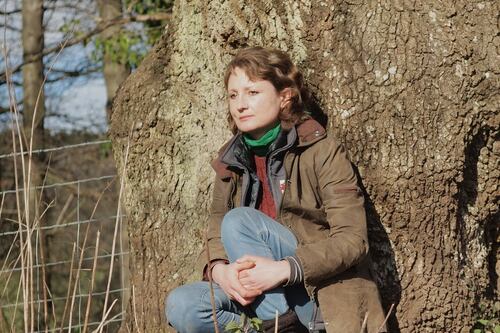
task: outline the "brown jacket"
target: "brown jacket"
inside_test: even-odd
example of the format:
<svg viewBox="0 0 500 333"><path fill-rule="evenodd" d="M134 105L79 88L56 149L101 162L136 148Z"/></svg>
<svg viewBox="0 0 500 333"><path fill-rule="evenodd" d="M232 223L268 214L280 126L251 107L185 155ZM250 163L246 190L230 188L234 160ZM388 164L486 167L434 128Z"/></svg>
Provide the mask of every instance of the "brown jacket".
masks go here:
<svg viewBox="0 0 500 333"><path fill-rule="evenodd" d="M328 333L360 333L364 318L367 314L366 332L377 333L384 320L384 316L377 289L370 272L370 261L368 257L368 240L363 196L357 185L357 179L344 149L338 142L328 135L323 127L314 120L308 120L297 127L298 142L285 153L284 166L287 179L277 220L291 229L297 238L299 243L296 253L301 262L304 272L304 283L309 296L317 298ZM231 171L217 159L213 164L216 174L211 212L208 229L208 241L210 256L213 260L227 258L220 240L220 224L225 213L232 208L240 206L241 186L238 174ZM380 332L386 332L384 327Z"/></svg>

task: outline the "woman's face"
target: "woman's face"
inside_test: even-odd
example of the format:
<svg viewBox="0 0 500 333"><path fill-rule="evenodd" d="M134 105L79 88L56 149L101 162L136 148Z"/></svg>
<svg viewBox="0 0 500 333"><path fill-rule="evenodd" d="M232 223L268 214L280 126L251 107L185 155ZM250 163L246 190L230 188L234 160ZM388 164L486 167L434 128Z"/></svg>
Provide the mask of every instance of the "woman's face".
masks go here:
<svg viewBox="0 0 500 333"><path fill-rule="evenodd" d="M249 134L252 138L257 139L261 137L268 131L278 124L279 118L279 113L285 102L285 94L280 94L275 88L271 82L265 80L251 81L243 70L237 67L230 76L228 82L228 89L229 107L230 113L236 125L241 132Z"/></svg>

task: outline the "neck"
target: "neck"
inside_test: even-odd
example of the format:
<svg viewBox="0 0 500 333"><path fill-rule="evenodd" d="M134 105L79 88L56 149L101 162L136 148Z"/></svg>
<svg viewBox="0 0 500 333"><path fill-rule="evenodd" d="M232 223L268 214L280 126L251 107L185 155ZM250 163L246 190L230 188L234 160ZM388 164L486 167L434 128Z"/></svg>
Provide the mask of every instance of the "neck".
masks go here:
<svg viewBox="0 0 500 333"><path fill-rule="evenodd" d="M279 133L281 128L280 123L266 132L257 139L252 138L249 134L245 133L243 134L243 138L245 143L249 147L258 155L265 155L269 146L277 137Z"/></svg>

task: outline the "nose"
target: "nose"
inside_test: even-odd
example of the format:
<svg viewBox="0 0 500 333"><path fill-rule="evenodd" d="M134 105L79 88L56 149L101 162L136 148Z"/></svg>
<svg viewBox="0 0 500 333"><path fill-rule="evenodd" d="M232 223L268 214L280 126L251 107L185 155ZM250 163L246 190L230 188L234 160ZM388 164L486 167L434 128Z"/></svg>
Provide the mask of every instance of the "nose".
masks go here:
<svg viewBox="0 0 500 333"><path fill-rule="evenodd" d="M245 94L242 94L238 96L236 102L236 108L239 112L243 112L244 110L248 109L248 103L247 98L243 95Z"/></svg>

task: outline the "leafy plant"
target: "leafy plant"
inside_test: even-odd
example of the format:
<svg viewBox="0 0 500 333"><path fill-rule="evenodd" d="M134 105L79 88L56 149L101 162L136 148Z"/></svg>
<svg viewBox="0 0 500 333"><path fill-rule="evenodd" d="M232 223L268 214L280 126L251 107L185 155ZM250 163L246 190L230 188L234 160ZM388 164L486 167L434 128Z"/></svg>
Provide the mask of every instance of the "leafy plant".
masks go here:
<svg viewBox="0 0 500 333"><path fill-rule="evenodd" d="M102 59L104 54L107 54L113 62L129 65L132 68L136 68L146 53L143 47L140 46L144 44L140 36L132 31L123 31L118 34L108 39L103 39L99 37L95 39L95 46L96 48L92 56L94 61L98 61Z"/></svg>
<svg viewBox="0 0 500 333"><path fill-rule="evenodd" d="M482 303L480 306L481 313L478 315L479 319L477 319L472 329L472 333L500 333L500 315L499 317L500 309L500 302L498 302L492 307L495 309L489 309ZM484 319L488 317L490 319Z"/></svg>
<svg viewBox="0 0 500 333"><path fill-rule="evenodd" d="M225 331L227 332L236 333L243 333L248 332L250 328L253 329L258 332L263 332L262 329L262 320L256 317L254 318L250 318L248 317L244 314L242 314L240 318L240 322L238 323L234 321L229 322L225 327Z"/></svg>
<svg viewBox="0 0 500 333"><path fill-rule="evenodd" d="M127 10L137 15L148 15L157 13L161 12L165 13L166 12L171 13L174 1L172 0L125 0L124 4ZM157 21L152 21L148 22L144 22L144 32L143 41L146 45L150 46L154 45L157 40L161 37L163 28L165 22Z"/></svg>
<svg viewBox="0 0 500 333"><path fill-rule="evenodd" d="M500 333L500 324L497 317L489 320L485 319L481 319L477 320L472 331L474 333Z"/></svg>

